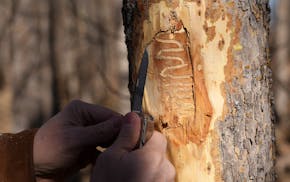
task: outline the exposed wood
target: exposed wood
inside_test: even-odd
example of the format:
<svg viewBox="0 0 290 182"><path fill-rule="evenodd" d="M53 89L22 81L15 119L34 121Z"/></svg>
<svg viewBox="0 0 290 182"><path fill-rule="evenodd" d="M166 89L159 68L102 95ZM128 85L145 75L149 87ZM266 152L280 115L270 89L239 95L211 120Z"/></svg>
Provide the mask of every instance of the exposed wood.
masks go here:
<svg viewBox="0 0 290 182"><path fill-rule="evenodd" d="M143 110L149 113L155 118L156 128L167 136L169 144L167 153L177 170L177 181L183 182L194 181L216 182L221 181L274 181L274 160L272 104L271 85L271 72L269 68L268 42L269 10L266 0L258 1L184 0L148 0L142 1L124 0L123 13L127 47L130 66L130 80L129 87L132 93L135 84L137 72L144 49L148 49L150 58L147 81L145 91Z"/></svg>

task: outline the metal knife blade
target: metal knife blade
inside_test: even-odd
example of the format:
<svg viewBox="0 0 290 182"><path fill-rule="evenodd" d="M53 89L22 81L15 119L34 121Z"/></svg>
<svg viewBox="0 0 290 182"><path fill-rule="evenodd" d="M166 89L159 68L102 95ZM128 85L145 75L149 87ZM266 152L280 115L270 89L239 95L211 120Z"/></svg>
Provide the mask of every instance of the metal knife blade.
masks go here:
<svg viewBox="0 0 290 182"><path fill-rule="evenodd" d="M145 144L151 137L153 133L154 129L154 120L152 116L146 113L142 113L142 104L146 79L148 66L149 62L148 53L146 49L145 50L142 57L141 63L139 69L137 80L134 93L133 96L132 106L131 110L139 115L141 122L141 127L139 140L136 146L136 148L142 148Z"/></svg>
<svg viewBox="0 0 290 182"><path fill-rule="evenodd" d="M147 70L149 61L148 58L148 53L146 49L145 50L142 57L141 63L139 69L136 85L135 90L133 96L132 106L131 110L134 112L142 113L142 104L144 92L145 83L146 83Z"/></svg>

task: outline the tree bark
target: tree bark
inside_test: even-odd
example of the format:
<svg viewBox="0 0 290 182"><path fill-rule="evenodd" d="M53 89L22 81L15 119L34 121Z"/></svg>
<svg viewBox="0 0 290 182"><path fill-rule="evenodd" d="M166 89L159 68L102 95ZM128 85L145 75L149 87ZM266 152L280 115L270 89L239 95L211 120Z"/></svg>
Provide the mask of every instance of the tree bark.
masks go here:
<svg viewBox="0 0 290 182"><path fill-rule="evenodd" d="M177 171L176 181L204 181L209 182L228 181L275 181L274 168L274 136L272 110L271 73L269 66L270 61L268 50L269 12L267 0L239 1L205 0L173 0L169 1L153 0L123 0L123 15L128 53L130 77L129 84L130 93L134 92L137 73L143 51L147 48L150 58L143 105L143 111L151 114L155 119L156 129L162 132L168 139L168 156L175 166Z"/></svg>

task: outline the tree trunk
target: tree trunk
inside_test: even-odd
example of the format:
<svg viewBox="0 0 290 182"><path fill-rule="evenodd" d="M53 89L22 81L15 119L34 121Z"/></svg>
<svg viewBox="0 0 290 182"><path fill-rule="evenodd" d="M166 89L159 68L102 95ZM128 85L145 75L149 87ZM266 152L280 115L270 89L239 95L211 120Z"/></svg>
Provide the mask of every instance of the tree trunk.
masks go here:
<svg viewBox="0 0 290 182"><path fill-rule="evenodd" d="M51 83L51 70L48 61L47 37L48 35L46 30L47 24L47 18L46 13L47 5L46 1L21 0L2 0L0 4L1 11L0 22L0 65L3 78L2 86L0 86L0 99L3 104L1 105L0 118L1 122L6 121L2 126L7 126L4 128L0 127L1 132L13 132L25 129L32 125L36 122L40 123L42 119L47 119L51 113L51 102L52 98L50 93Z"/></svg>
<svg viewBox="0 0 290 182"><path fill-rule="evenodd" d="M129 86L131 93L133 92L138 68L144 49L147 48L150 57L147 80L144 97L143 110L151 114L155 119L156 129L162 132L168 138L168 156L175 166L177 171L176 181L184 182L191 181L205 182L232 181L274 181L274 139L272 109L271 76L270 63L268 51L269 12L267 0L239 1L205 0L170 0L164 1L158 0L144 1L124 0L123 7L123 15L128 53L130 77Z"/></svg>
<svg viewBox="0 0 290 182"><path fill-rule="evenodd" d="M273 43L273 63L274 81L275 103L275 107L278 120L279 123L277 129L277 148L278 154L277 165L277 171L280 182L289 182L290 176L290 132L289 134L290 128L290 74L290 32L289 34L290 26L290 0L279 0L275 9L274 22L272 22L273 29L272 33Z"/></svg>

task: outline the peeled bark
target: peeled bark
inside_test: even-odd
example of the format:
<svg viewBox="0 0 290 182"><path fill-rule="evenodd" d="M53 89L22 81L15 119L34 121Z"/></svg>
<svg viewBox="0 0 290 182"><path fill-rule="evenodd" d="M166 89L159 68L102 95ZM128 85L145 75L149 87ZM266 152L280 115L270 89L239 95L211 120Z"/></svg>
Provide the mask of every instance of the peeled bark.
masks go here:
<svg viewBox="0 0 290 182"><path fill-rule="evenodd" d="M258 1L183 0L162 1L158 0L144 1L124 0L123 9L123 14L130 69L130 76L129 87L132 94L136 79L137 73L143 51L146 47L150 57L147 80L144 97L143 111L151 114L155 119L156 129L162 132L168 139L168 156L177 169L176 181L204 181L208 182L229 181L274 181L274 140L272 111L271 76L268 53L269 9L266 0Z"/></svg>

